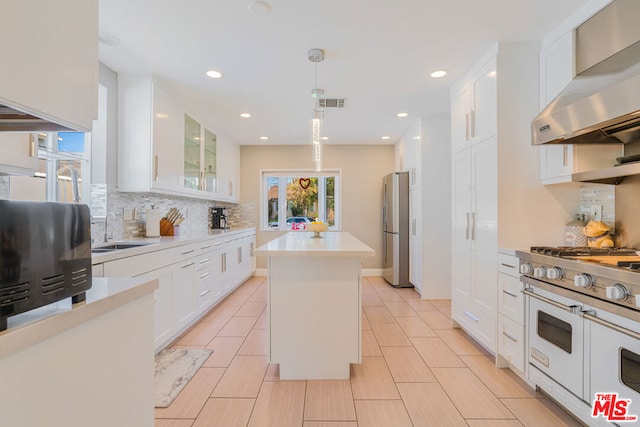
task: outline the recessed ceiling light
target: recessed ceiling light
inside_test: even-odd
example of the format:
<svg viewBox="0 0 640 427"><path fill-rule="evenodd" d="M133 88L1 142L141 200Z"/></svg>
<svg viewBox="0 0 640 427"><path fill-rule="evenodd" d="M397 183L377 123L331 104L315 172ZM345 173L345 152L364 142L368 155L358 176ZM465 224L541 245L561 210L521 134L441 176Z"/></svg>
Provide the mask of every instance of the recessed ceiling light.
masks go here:
<svg viewBox="0 0 640 427"><path fill-rule="evenodd" d="M389 140L390 138L390 136L382 136L381 139L384 140Z"/></svg>
<svg viewBox="0 0 640 427"><path fill-rule="evenodd" d="M270 138L266 136L260 136L259 139L262 140L267 140Z"/></svg>
<svg viewBox="0 0 640 427"><path fill-rule="evenodd" d="M250 118L251 116L251 114L247 113L242 113L241 112L240 117L245 118Z"/></svg>
<svg viewBox="0 0 640 427"><path fill-rule="evenodd" d="M329 137L325 136L324 136L320 139L325 140L329 140Z"/></svg>
<svg viewBox="0 0 640 427"><path fill-rule="evenodd" d="M434 78L439 78L443 77L447 75L447 71L445 70L435 70L429 75Z"/></svg>
<svg viewBox="0 0 640 427"><path fill-rule="evenodd" d="M207 76L211 78L217 79L222 77L223 76L222 72L221 72L217 70L208 70L206 73Z"/></svg>
<svg viewBox="0 0 640 427"><path fill-rule="evenodd" d="M404 118L408 116L408 113L404 112L400 112L402 113L398 113L397 116L399 118Z"/></svg>

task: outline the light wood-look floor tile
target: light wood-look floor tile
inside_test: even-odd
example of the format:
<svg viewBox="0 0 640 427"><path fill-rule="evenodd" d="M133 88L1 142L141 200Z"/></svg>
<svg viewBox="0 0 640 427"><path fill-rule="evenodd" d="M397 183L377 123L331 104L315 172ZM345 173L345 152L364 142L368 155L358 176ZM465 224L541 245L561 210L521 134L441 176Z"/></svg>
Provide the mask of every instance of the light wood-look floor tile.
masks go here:
<svg viewBox="0 0 640 427"><path fill-rule="evenodd" d="M306 397L304 415L304 420L343 421L355 421L356 418L350 380L315 381L309 380L307 384Z"/></svg>
<svg viewBox="0 0 640 427"><path fill-rule="evenodd" d="M362 312L362 330L371 330L371 327L369 322L364 312Z"/></svg>
<svg viewBox="0 0 640 427"><path fill-rule="evenodd" d="M279 364L269 364L265 376L264 381L281 381L279 375Z"/></svg>
<svg viewBox="0 0 640 427"><path fill-rule="evenodd" d="M359 400L355 402L358 421L358 427L412 427L413 425L405 408L401 400Z"/></svg>
<svg viewBox="0 0 640 427"><path fill-rule="evenodd" d="M376 286L383 287L385 288L390 286L386 280L381 276L367 276L364 278L366 278L371 286Z"/></svg>
<svg viewBox="0 0 640 427"><path fill-rule="evenodd" d="M381 299L386 303L403 302L404 302L404 299L392 289L388 290L384 290L377 289L376 291Z"/></svg>
<svg viewBox="0 0 640 427"><path fill-rule="evenodd" d="M400 288L396 290L397 294L401 296L404 299L420 299L421 295L414 289L416 288Z"/></svg>
<svg viewBox="0 0 640 427"><path fill-rule="evenodd" d="M399 325L408 337L437 337L437 335L421 318L417 317L399 317L395 319Z"/></svg>
<svg viewBox="0 0 640 427"><path fill-rule="evenodd" d="M258 302L247 302L233 315L236 317L258 317L262 314L266 307L266 303Z"/></svg>
<svg viewBox="0 0 640 427"><path fill-rule="evenodd" d="M387 307L393 316L397 318L400 317L406 317L417 316L416 312L405 302L396 302L386 303Z"/></svg>
<svg viewBox="0 0 640 427"><path fill-rule="evenodd" d="M213 397L240 397L253 398L257 397L259 391L264 378L268 363L265 356L235 356L231 363L211 395Z"/></svg>
<svg viewBox="0 0 640 427"><path fill-rule="evenodd" d="M374 335L371 330L362 330L362 355L366 357L367 356L382 356L382 353Z"/></svg>
<svg viewBox="0 0 640 427"><path fill-rule="evenodd" d="M435 330L442 329L452 329L451 320L445 316L441 312L437 311L428 311L418 312L418 314L431 328Z"/></svg>
<svg viewBox="0 0 640 427"><path fill-rule="evenodd" d="M466 421L469 427L523 427L523 425L520 421L516 420L480 420L468 419Z"/></svg>
<svg viewBox="0 0 640 427"><path fill-rule="evenodd" d="M377 323L395 323L395 319L386 307L363 307L362 309L366 315L368 320L370 324Z"/></svg>
<svg viewBox="0 0 640 427"><path fill-rule="evenodd" d="M437 307L445 307L450 309L451 307L451 300L447 299L429 299L428 301L433 305Z"/></svg>
<svg viewBox="0 0 640 427"><path fill-rule="evenodd" d="M203 318L200 323L204 323L217 321L221 321L225 322L229 320L237 312L240 307L226 307L216 306L210 311Z"/></svg>
<svg viewBox="0 0 640 427"><path fill-rule="evenodd" d="M241 307L250 297L252 293L248 293L235 291L235 292L228 296L220 303L220 307Z"/></svg>
<svg viewBox="0 0 640 427"><path fill-rule="evenodd" d="M542 394L537 392L514 374L511 370L496 368L493 358L489 356L460 356L462 360L489 389L499 398L529 398L534 397L543 398Z"/></svg>
<svg viewBox="0 0 640 427"><path fill-rule="evenodd" d="M484 348L471 338L463 331L459 329L436 330L437 335L452 349L452 351L458 355L469 355L473 356L478 355L487 355L489 354Z"/></svg>
<svg viewBox="0 0 640 427"><path fill-rule="evenodd" d="M208 399L211 393L219 382L224 372L224 368L200 368L197 372L178 395L168 408L155 408L155 418L188 418L195 419Z"/></svg>
<svg viewBox="0 0 640 427"><path fill-rule="evenodd" d="M446 307L436 307L439 312L444 315L447 319L451 319L451 309Z"/></svg>
<svg viewBox="0 0 640 427"><path fill-rule="evenodd" d="M255 303L265 303L266 305L267 299L267 292L266 287L261 287L255 291L249 298L246 302Z"/></svg>
<svg viewBox="0 0 640 427"><path fill-rule="evenodd" d="M453 403L442 388L438 383L402 383L397 385L403 401L412 420L415 427L430 427L434 426L443 427L463 427L467 425Z"/></svg>
<svg viewBox="0 0 640 427"><path fill-rule="evenodd" d="M249 427L297 427L302 426L305 397L306 381L289 381L287 382L264 382L257 399L249 422Z"/></svg>
<svg viewBox="0 0 640 427"><path fill-rule="evenodd" d="M473 373L469 368L433 368L432 371L441 385L456 407L465 418L484 419L515 419L514 415L507 409Z"/></svg>
<svg viewBox="0 0 640 427"><path fill-rule="evenodd" d="M228 367L244 340L242 337L216 337L205 347L213 350L213 354L206 361L203 366L208 367Z"/></svg>
<svg viewBox="0 0 640 427"><path fill-rule="evenodd" d="M267 330L252 329L249 333L244 341L237 354L242 355L267 355Z"/></svg>
<svg viewBox="0 0 640 427"><path fill-rule="evenodd" d="M415 348L421 356L429 368L440 367L464 367L466 366L462 360L456 355L451 350L440 338L428 338L410 338Z"/></svg>
<svg viewBox="0 0 640 427"><path fill-rule="evenodd" d="M414 311L418 312L433 311L437 311L437 308L431 304L426 300L418 299L407 299L406 301Z"/></svg>
<svg viewBox="0 0 640 427"><path fill-rule="evenodd" d="M390 370L393 378L396 383L405 382L436 382L435 378L421 357L413 347L382 347L382 352Z"/></svg>
<svg viewBox="0 0 640 427"><path fill-rule="evenodd" d="M257 329L266 330L268 329L268 323L267 312L266 310L262 312L262 313L256 322L253 327L253 329Z"/></svg>
<svg viewBox="0 0 640 427"><path fill-rule="evenodd" d="M376 292L372 290L373 291L362 292L361 298L363 307L373 307L375 306L384 307L384 301L380 298Z"/></svg>
<svg viewBox="0 0 640 427"><path fill-rule="evenodd" d="M545 399L502 399L502 403L520 420L525 427L533 427L546 426L563 427L567 426L572 427L577 427L581 425L551 402Z"/></svg>
<svg viewBox="0 0 640 427"><path fill-rule="evenodd" d="M155 422L154 427L192 427L194 420L190 419L156 419Z"/></svg>
<svg viewBox="0 0 640 427"><path fill-rule="evenodd" d="M411 343L397 323L372 323L372 329L377 341L380 346L411 346Z"/></svg>
<svg viewBox="0 0 640 427"><path fill-rule="evenodd" d="M210 398L207 402L192 427L246 427L256 400L254 399L218 398Z"/></svg>
<svg viewBox="0 0 640 427"><path fill-rule="evenodd" d="M351 364L351 382L354 399L399 399L400 397L397 391L394 381L383 357L362 357L362 364Z"/></svg>
<svg viewBox="0 0 640 427"><path fill-rule="evenodd" d="M220 319L212 322L203 322L199 323L193 327L180 338L175 344L179 346L206 346L219 331L224 327L227 322L227 320Z"/></svg>
<svg viewBox="0 0 640 427"><path fill-rule="evenodd" d="M322 422L306 421L303 423L303 427L358 427L358 423L356 422Z"/></svg>
<svg viewBox="0 0 640 427"><path fill-rule="evenodd" d="M259 317L232 317L226 324L218 333L217 336L227 336L246 337L253 327Z"/></svg>

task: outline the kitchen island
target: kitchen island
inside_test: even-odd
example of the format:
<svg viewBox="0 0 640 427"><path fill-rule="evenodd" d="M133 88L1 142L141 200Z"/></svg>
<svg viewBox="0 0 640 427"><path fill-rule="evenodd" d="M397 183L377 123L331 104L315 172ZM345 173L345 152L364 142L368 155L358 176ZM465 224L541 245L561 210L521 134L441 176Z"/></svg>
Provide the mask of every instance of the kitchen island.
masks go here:
<svg viewBox="0 0 640 427"><path fill-rule="evenodd" d="M268 257L268 299L267 303L268 325L268 358L270 363L278 363L280 367L280 379L348 379L350 374L350 363L361 363L361 258L375 255L375 251L347 232L324 232L320 238L309 232L290 232L256 249L255 255Z"/></svg>

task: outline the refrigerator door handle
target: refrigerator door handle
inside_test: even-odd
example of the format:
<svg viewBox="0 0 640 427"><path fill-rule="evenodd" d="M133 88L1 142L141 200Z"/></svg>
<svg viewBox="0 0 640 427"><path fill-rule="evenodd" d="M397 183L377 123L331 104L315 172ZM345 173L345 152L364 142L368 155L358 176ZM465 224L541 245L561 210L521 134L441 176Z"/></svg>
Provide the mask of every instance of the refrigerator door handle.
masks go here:
<svg viewBox="0 0 640 427"><path fill-rule="evenodd" d="M470 212L467 212L466 215L466 227L465 238L466 240L470 240Z"/></svg>

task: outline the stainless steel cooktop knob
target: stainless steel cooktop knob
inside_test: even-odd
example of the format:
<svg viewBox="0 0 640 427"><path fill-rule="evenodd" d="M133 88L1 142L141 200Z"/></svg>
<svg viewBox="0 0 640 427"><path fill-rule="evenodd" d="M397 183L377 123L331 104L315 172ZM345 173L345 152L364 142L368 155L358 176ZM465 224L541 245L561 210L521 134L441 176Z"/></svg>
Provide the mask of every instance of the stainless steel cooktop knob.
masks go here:
<svg viewBox="0 0 640 427"><path fill-rule="evenodd" d="M561 268L557 267L552 267L548 269L546 273L546 277L549 279L557 280L562 279L563 275L563 272Z"/></svg>
<svg viewBox="0 0 640 427"><path fill-rule="evenodd" d="M624 300L629 296L628 290L621 284L615 284L605 288L607 298L619 301Z"/></svg>
<svg viewBox="0 0 640 427"><path fill-rule="evenodd" d="M544 266L541 266L534 268L533 273L535 278L545 278L546 276L547 268Z"/></svg>
<svg viewBox="0 0 640 427"><path fill-rule="evenodd" d="M520 267L520 273L525 275L529 275L533 272L533 268L532 264L527 262L528 263L521 264Z"/></svg>
<svg viewBox="0 0 640 427"><path fill-rule="evenodd" d="M590 275L585 273L581 273L574 276L574 282L575 286L584 288L588 288L592 286L594 283L593 277Z"/></svg>

